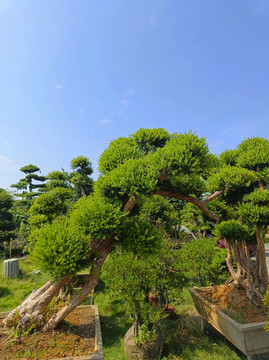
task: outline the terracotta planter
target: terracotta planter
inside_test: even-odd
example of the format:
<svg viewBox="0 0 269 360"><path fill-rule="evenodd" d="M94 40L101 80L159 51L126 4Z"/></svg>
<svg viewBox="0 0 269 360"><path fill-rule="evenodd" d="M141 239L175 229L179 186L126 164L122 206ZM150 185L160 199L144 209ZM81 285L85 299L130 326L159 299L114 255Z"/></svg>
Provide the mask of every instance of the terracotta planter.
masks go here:
<svg viewBox="0 0 269 360"><path fill-rule="evenodd" d="M198 312L202 317L202 328L204 329L207 324L211 325L246 355L248 360L261 359L269 359L269 333L264 330L265 322L260 322L244 324L238 323L225 314L208 301L194 288L190 290L195 306ZM260 354L264 354L263 355L259 357Z"/></svg>
<svg viewBox="0 0 269 360"><path fill-rule="evenodd" d="M175 307L174 307L170 305L169 305L165 307L164 305L163 309L163 313L169 318L173 318L173 316L175 311ZM149 300L153 307L158 308L158 298L153 296L149 296Z"/></svg>

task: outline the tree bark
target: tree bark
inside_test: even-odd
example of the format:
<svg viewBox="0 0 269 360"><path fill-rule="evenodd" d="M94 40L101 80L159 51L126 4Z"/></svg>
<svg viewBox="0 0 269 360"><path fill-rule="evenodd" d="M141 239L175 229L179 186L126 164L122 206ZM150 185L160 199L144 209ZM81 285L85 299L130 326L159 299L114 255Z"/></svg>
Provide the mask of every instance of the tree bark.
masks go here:
<svg viewBox="0 0 269 360"><path fill-rule="evenodd" d="M67 276L64 276L59 282L53 283L50 281L48 282L39 289L31 293L29 297L17 307L9 313L7 317L2 321L1 327L9 327L15 321L18 330L24 330L28 328L33 326L37 328L41 326L44 318L43 312L53 298L59 291L69 280Z"/></svg>
<svg viewBox="0 0 269 360"><path fill-rule="evenodd" d="M86 197L86 195L85 191L83 187L81 187L81 191L84 198Z"/></svg>
<svg viewBox="0 0 269 360"><path fill-rule="evenodd" d="M76 306L80 305L90 292L94 289L98 282L100 275L101 268L107 256L111 250L111 247L113 236L100 242L93 242L91 247L92 251L99 253L94 261L91 269L88 283L83 287L80 293L70 300L70 302L56 313L54 313L50 319L44 325L44 312L47 306L63 287L69 282L69 278L65 275L62 279L55 283L49 281L39 289L31 293L29 297L21 304L18 307L11 311L1 324L1 328L10 327L15 321L17 330L25 330L32 327L39 328L44 332L47 332L55 328Z"/></svg>
<svg viewBox="0 0 269 360"><path fill-rule="evenodd" d="M70 302L56 313L54 313L47 323L42 327L41 332L48 332L54 329L73 309L80 305L90 292L95 288L98 283L100 275L101 268L111 249L111 238L110 241L106 242L106 246L104 246L97 259L92 266L88 283L84 285L80 293L73 298Z"/></svg>
<svg viewBox="0 0 269 360"><path fill-rule="evenodd" d="M260 286L262 293L265 293L268 286L268 272L266 262L266 256L264 242L262 236L262 225L257 225L256 228L256 232L257 244L258 250L256 254L256 259L258 255L259 263L259 278Z"/></svg>
<svg viewBox="0 0 269 360"><path fill-rule="evenodd" d="M236 271L234 270L232 260L232 246L230 242L226 239L226 246L227 252L226 263L229 271L236 285L238 282L238 275Z"/></svg>

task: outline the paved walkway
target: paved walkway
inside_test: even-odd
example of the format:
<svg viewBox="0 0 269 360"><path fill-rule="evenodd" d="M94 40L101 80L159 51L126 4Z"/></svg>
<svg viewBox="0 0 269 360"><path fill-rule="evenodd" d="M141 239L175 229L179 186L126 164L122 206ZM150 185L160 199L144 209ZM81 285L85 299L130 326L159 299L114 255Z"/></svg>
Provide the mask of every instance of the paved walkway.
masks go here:
<svg viewBox="0 0 269 360"><path fill-rule="evenodd" d="M269 243L265 243L265 247L266 257L266 262L268 271L269 273Z"/></svg>

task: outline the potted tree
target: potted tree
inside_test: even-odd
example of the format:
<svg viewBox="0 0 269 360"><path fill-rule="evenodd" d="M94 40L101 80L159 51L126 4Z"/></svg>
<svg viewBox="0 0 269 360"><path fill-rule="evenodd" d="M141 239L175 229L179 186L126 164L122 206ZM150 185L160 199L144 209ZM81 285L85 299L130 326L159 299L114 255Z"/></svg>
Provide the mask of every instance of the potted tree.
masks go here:
<svg viewBox="0 0 269 360"><path fill-rule="evenodd" d="M224 202L222 206L222 219L215 229L216 236L225 238L227 253L226 263L235 286L245 289L246 295L256 306L260 305L268 286L268 273L265 254L264 238L269 220L269 190L267 190L269 165L269 144L267 140L260 138L252 138L242 142L235 151L227 151L221 155L220 159L226 163L229 171L233 172L237 183L234 188L230 187L222 198ZM265 322L244 325L238 324L224 316L203 301L197 290L193 290L192 294L197 308L205 320L210 323L222 333L250 358L252 355L269 352L269 337L264 330ZM238 176L238 171L251 171L256 178L255 182L250 181L249 186L242 185L241 180ZM247 243L255 236L257 244L256 261L254 264L250 256ZM210 184L216 183L220 184L224 179L222 169L217 177L213 175L209 180ZM234 260L236 268L232 265Z"/></svg>
<svg viewBox="0 0 269 360"><path fill-rule="evenodd" d="M104 266L103 278L108 287L115 293L119 294L124 300L125 306L132 320L132 326L127 332L124 339L124 347L125 351L131 359L145 358L156 359L160 357L164 341L159 326L159 321L169 315L165 310L167 309L166 304L156 302L156 306L152 306L150 294L158 292L166 295L166 299L176 291L177 297L186 282L180 269L180 263L177 259L173 250L167 248L159 238L159 246L151 249L151 252L143 251L143 253L134 253L131 251L115 249L109 256L109 260Z"/></svg>

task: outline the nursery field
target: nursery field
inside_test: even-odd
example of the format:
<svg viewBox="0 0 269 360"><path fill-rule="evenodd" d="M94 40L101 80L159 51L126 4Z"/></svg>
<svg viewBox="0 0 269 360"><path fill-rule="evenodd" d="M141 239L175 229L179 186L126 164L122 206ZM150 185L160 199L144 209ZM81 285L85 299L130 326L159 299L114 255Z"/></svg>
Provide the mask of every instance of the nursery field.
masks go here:
<svg viewBox="0 0 269 360"><path fill-rule="evenodd" d="M202 334L200 323L200 319L195 309L190 295L186 287L172 304L176 310L173 319L164 319L160 321L160 326L165 339L165 343L162 358L164 360L188 360L192 359L213 360L234 360L245 359L247 358L224 339L212 334ZM106 288L101 276L99 284L95 291L94 302L99 308L102 332L105 360L129 360L123 350L123 339L125 334L132 324L130 317L126 313L126 307L122 299L107 287ZM48 279L42 274L33 274L33 269L28 259L24 258L20 263L21 275L16 279L6 279L0 276L0 311L6 311L10 310L21 302L25 294L32 290L34 286L39 287ZM88 297L83 304L88 304L90 299ZM0 266L2 269L2 262L0 262Z"/></svg>

